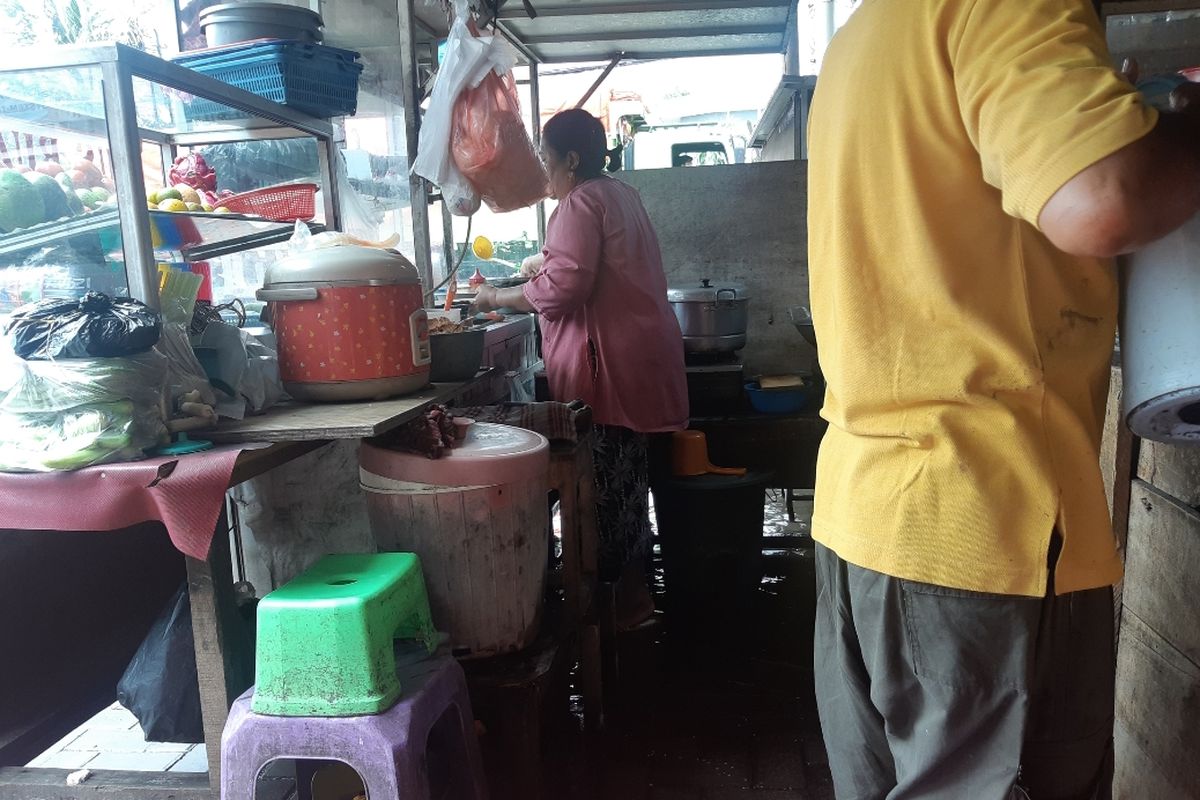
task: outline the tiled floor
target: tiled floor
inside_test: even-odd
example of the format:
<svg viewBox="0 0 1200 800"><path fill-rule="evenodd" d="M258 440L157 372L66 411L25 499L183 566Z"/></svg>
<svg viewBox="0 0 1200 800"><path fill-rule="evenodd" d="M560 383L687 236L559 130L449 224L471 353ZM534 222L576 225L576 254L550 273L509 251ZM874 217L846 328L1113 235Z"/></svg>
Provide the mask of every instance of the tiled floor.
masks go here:
<svg viewBox="0 0 1200 800"><path fill-rule="evenodd" d="M545 736L545 800L826 800L833 795L813 699L811 630L813 607L812 549L769 550L764 561L764 579L756 592L754 613L742 631L715 631L709 642L673 640L667 616L621 638L622 680L604 732L583 734L578 716L564 712ZM133 716L115 703L34 760L29 766L188 772L205 772L204 746L146 743ZM799 522L788 523L780 492L769 500L764 528L767 535L806 533L806 506L797 507Z"/></svg>
<svg viewBox="0 0 1200 800"><path fill-rule="evenodd" d="M68 734L31 762L27 766L72 769L97 769L165 772L204 772L208 769L203 745L147 742L135 716L115 702L75 730Z"/></svg>

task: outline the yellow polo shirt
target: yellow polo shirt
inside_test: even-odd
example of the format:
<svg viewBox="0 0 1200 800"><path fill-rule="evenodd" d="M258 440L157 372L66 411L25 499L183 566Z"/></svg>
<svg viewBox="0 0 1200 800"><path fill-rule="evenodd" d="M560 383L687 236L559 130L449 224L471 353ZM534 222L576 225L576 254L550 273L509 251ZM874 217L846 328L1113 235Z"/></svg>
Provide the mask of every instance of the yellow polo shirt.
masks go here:
<svg viewBox="0 0 1200 800"><path fill-rule="evenodd" d="M1112 584L1122 575L1097 462L1119 299L1112 261L1071 256L1056 250L1035 226L1046 201L1076 173L1151 131L1157 116L1113 70L1099 22L1088 0L866 0L836 36L825 58L812 106L809 147L809 261L812 305L827 389L822 415L830 422L818 459L813 536L848 562L896 577L957 588L1027 596L1044 595L1047 583L1046 552L1056 526L1065 540L1054 583L1059 593Z"/></svg>

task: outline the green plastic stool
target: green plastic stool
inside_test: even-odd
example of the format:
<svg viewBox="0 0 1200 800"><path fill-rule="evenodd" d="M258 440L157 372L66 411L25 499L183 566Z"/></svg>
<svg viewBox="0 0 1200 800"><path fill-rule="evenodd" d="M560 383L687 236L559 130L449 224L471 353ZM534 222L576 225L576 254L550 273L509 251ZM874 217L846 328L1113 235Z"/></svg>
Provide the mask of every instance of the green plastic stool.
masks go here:
<svg viewBox="0 0 1200 800"><path fill-rule="evenodd" d="M393 649L393 639L418 639L431 653L438 647L419 558L411 553L328 555L299 576L262 599L257 609L256 680L252 711L264 715L335 717L377 714L389 709L401 696Z"/></svg>

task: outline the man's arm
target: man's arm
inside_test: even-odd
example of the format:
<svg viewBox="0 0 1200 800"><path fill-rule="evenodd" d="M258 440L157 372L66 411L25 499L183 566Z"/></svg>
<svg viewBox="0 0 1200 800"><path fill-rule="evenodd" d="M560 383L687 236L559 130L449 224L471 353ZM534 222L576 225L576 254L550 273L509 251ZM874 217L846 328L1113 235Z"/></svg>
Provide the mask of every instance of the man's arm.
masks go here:
<svg viewBox="0 0 1200 800"><path fill-rule="evenodd" d="M1042 208L1037 225L1055 246L1066 252L1083 256L1110 257L1136 250L1178 228L1200 210L1200 85L1189 85L1177 90L1172 100L1176 111L1160 113L1158 124L1150 133L1083 170L1061 187Z"/></svg>

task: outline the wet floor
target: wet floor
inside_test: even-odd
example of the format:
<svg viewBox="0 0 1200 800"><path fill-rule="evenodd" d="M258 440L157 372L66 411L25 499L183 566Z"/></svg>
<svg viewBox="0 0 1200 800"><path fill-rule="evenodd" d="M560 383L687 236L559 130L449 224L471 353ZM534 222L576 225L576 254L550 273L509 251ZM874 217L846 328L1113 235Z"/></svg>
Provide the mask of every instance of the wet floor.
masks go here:
<svg viewBox="0 0 1200 800"><path fill-rule="evenodd" d="M670 578L656 559L656 601L661 609L650 624L620 637L620 677L603 732L585 735L578 715L566 713L551 723L544 740L544 798L588 800L820 800L833 797L813 696L811 643L814 591L812 546L804 541L810 508L798 502L795 521L789 521L781 491L768 496L763 532L790 546L764 553L763 579L753 596L753 612L738 623L717 630L671 625Z"/></svg>

